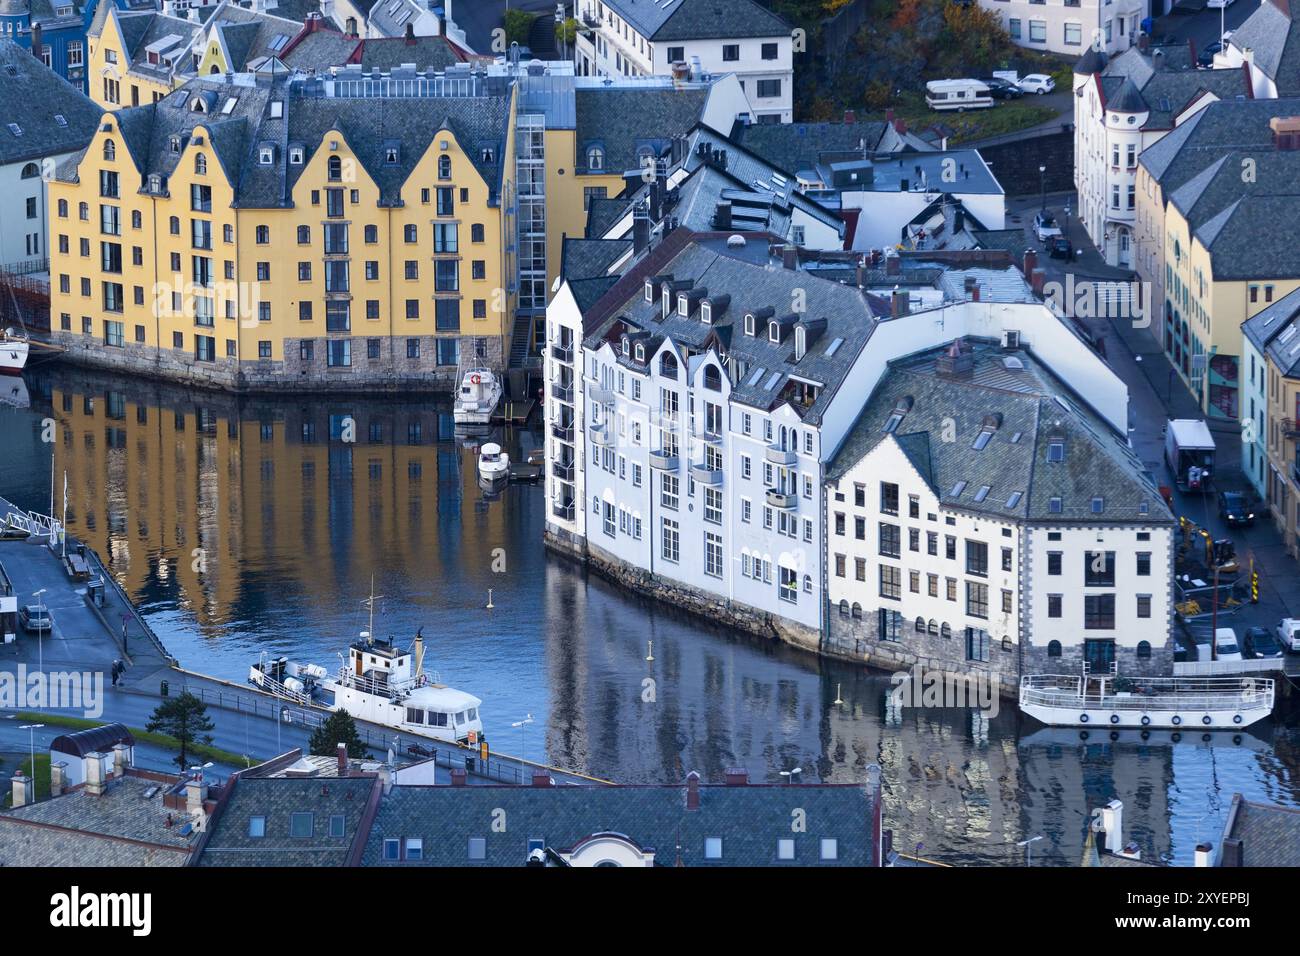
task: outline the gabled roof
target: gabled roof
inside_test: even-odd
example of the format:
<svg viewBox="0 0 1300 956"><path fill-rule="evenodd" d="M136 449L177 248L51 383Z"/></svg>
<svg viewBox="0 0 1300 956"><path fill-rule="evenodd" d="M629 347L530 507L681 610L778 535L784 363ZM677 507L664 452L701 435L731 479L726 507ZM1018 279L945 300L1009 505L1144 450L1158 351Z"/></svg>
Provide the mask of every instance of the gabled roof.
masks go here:
<svg viewBox="0 0 1300 956"><path fill-rule="evenodd" d="M1106 110L1148 114L1141 129L1162 130L1172 128L1176 117L1200 96L1208 94L1222 100L1250 97L1251 92L1248 74L1242 69L1199 70L1188 44L1176 44L1143 50L1134 45L1111 59L1096 77Z"/></svg>
<svg viewBox="0 0 1300 956"><path fill-rule="evenodd" d="M29 51L8 40L0 40L0 165L28 162L81 150L94 134L102 109L72 85L32 56Z"/></svg>
<svg viewBox="0 0 1300 956"><path fill-rule="evenodd" d="M1233 32L1228 44L1240 51L1252 50L1253 64L1273 81L1279 96L1292 96L1300 94L1300 30L1296 29L1289 0L1263 0L1254 12Z"/></svg>
<svg viewBox="0 0 1300 956"><path fill-rule="evenodd" d="M882 140L890 126L880 120L848 123L833 123L827 122L776 124L755 124L738 127L733 134L735 140L747 150L777 168L792 173L815 166L821 162L847 158L868 156L882 148Z"/></svg>
<svg viewBox="0 0 1300 956"><path fill-rule="evenodd" d="M1282 375L1300 379L1300 288L1277 300L1241 324L1243 332L1259 352L1268 356Z"/></svg>
<svg viewBox="0 0 1300 956"><path fill-rule="evenodd" d="M615 14L630 24L639 33L654 42L763 37L784 37L790 35L790 24L754 0L605 0L605 5Z"/></svg>
<svg viewBox="0 0 1300 956"><path fill-rule="evenodd" d="M640 169L642 151L648 151L657 156L667 150L674 136L686 134L701 117L709 92L707 88L695 87L684 89L667 88L643 89L624 87L580 87L575 90L576 126L575 130L576 166L586 169L588 149L598 145L604 152L604 171L613 175Z"/></svg>

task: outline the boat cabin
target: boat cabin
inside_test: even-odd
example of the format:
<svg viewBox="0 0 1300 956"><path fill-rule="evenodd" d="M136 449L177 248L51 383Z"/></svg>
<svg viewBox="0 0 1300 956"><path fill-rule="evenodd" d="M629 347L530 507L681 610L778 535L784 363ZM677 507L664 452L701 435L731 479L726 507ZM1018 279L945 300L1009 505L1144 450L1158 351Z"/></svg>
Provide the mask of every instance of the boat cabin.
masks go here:
<svg viewBox="0 0 1300 956"><path fill-rule="evenodd" d="M403 688L413 682L414 674L411 651L397 648L393 642L370 638L363 638L350 645L348 670L351 675L369 685L375 692L382 693Z"/></svg>

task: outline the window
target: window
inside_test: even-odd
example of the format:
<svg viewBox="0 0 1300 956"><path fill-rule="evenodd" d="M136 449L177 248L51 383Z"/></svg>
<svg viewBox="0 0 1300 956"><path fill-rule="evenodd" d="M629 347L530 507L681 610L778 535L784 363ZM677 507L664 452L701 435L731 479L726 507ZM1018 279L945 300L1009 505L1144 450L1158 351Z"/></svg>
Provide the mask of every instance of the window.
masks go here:
<svg viewBox="0 0 1300 956"><path fill-rule="evenodd" d="M1048 612L1047 616L1050 618L1062 618L1062 594L1047 594L1048 604Z"/></svg>
<svg viewBox="0 0 1300 956"><path fill-rule="evenodd" d="M898 567L881 564L879 571L879 577L880 597L888 599L901 600L901 571Z"/></svg>
<svg viewBox="0 0 1300 956"><path fill-rule="evenodd" d="M763 43L761 46L761 58L764 60L774 60L778 59L778 43Z"/></svg>
<svg viewBox="0 0 1300 956"><path fill-rule="evenodd" d="M724 62L735 62L740 60L740 46L737 44L724 44L722 48L722 58Z"/></svg>
<svg viewBox="0 0 1300 956"><path fill-rule="evenodd" d="M966 651L968 660L978 662L988 662L990 653L990 639L987 631L979 628L969 627L966 630Z"/></svg>
<svg viewBox="0 0 1300 956"><path fill-rule="evenodd" d="M705 858L716 860L722 858L722 838L712 837L705 838Z"/></svg>
<svg viewBox="0 0 1300 956"><path fill-rule="evenodd" d="M880 522L879 527L879 555L896 558L900 556L901 551L900 528L896 525Z"/></svg>
<svg viewBox="0 0 1300 956"><path fill-rule="evenodd" d="M988 586L982 583L966 581L967 612L970 616L984 619L988 618Z"/></svg>
<svg viewBox="0 0 1300 956"><path fill-rule="evenodd" d="M1113 593L1095 595L1086 595L1084 599L1085 611L1084 629L1095 630L1100 629L1107 630L1115 628L1115 597Z"/></svg>
<svg viewBox="0 0 1300 956"><path fill-rule="evenodd" d="M468 859L472 861L481 861L486 859L486 839L481 838L469 838L468 843Z"/></svg>
<svg viewBox="0 0 1300 956"><path fill-rule="evenodd" d="M782 83L780 79L759 79L756 84L756 94L758 98L777 98L782 95L781 90Z"/></svg>
<svg viewBox="0 0 1300 956"><path fill-rule="evenodd" d="M679 561L680 553L679 524L675 520L664 518L662 528L662 558L675 563Z"/></svg>
<svg viewBox="0 0 1300 956"><path fill-rule="evenodd" d="M893 515L897 515L899 506L899 488L897 484L882 482L881 486L880 509L882 513Z"/></svg>
<svg viewBox="0 0 1300 956"><path fill-rule="evenodd" d="M265 816L253 816L249 818L248 837L255 839L259 839L265 837L266 831L266 820Z"/></svg>
<svg viewBox="0 0 1300 956"><path fill-rule="evenodd" d="M1149 576L1151 572L1151 552L1139 552L1136 556L1136 572L1138 576Z"/></svg>
<svg viewBox="0 0 1300 956"><path fill-rule="evenodd" d="M1066 23L1064 26L1064 41L1066 45L1076 46L1081 45L1082 33L1082 26L1078 23Z"/></svg>
<svg viewBox="0 0 1300 956"><path fill-rule="evenodd" d="M1010 18L1008 22L1008 33L1011 39L1016 40L1021 39L1022 35L1022 24L1020 18Z"/></svg>
<svg viewBox="0 0 1300 956"><path fill-rule="evenodd" d="M798 595L798 571L781 566L779 574L779 584L778 595L780 599L789 603L797 603Z"/></svg>
<svg viewBox="0 0 1300 956"><path fill-rule="evenodd" d="M297 838L309 838L313 836L314 822L314 814L310 812L293 812L290 818L290 836Z"/></svg>
<svg viewBox="0 0 1300 956"><path fill-rule="evenodd" d="M345 816L341 814L335 814L330 816L329 821L329 836L333 838L340 838L345 835L346 825Z"/></svg>
<svg viewBox="0 0 1300 956"><path fill-rule="evenodd" d="M1062 574L1062 552L1049 552L1047 556L1048 560L1048 569L1047 573L1054 576Z"/></svg>
<svg viewBox="0 0 1300 956"><path fill-rule="evenodd" d="M1136 616L1139 618L1151 618L1152 599L1151 595L1137 595L1136 602L1137 600Z"/></svg>
<svg viewBox="0 0 1300 956"><path fill-rule="evenodd" d="M1036 42L1045 43L1047 38L1046 33L1046 22L1041 20L1030 20L1029 25L1029 38L1030 42Z"/></svg>
<svg viewBox="0 0 1300 956"><path fill-rule="evenodd" d="M1115 551L1105 552L1085 552L1085 587L1115 587Z"/></svg>
<svg viewBox="0 0 1300 956"><path fill-rule="evenodd" d="M966 545L966 573L984 576L988 574L988 548L987 543L967 540Z"/></svg>

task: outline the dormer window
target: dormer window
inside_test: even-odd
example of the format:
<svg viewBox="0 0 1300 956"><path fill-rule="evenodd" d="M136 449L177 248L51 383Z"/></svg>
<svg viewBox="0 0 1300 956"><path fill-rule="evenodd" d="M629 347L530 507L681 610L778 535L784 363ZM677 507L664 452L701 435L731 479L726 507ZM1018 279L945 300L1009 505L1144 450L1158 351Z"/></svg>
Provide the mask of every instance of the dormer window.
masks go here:
<svg viewBox="0 0 1300 956"><path fill-rule="evenodd" d="M651 279L646 279L644 286L644 298L647 303L652 303L654 300L654 285Z"/></svg>
<svg viewBox="0 0 1300 956"><path fill-rule="evenodd" d="M909 395L901 399L894 409L887 421L884 429L886 433L894 433L912 407L914 399Z"/></svg>
<svg viewBox="0 0 1300 956"><path fill-rule="evenodd" d="M801 325L795 329L795 357L796 361L801 360L805 353L806 347L806 331Z"/></svg>
<svg viewBox="0 0 1300 956"><path fill-rule="evenodd" d="M635 357L637 362L644 363L645 361L645 348L642 343L638 343L635 347Z"/></svg>
<svg viewBox="0 0 1300 956"><path fill-rule="evenodd" d="M274 148L269 146L264 146L259 149L259 163L262 165L272 165L274 161Z"/></svg>
<svg viewBox="0 0 1300 956"><path fill-rule="evenodd" d="M621 342L622 348L622 354L625 356L629 355L629 341L627 337L624 337Z"/></svg>
<svg viewBox="0 0 1300 956"><path fill-rule="evenodd" d="M988 444L1000 423L1000 416L994 415L990 415L985 417L980 431L973 442L972 447L975 450L983 450Z"/></svg>
<svg viewBox="0 0 1300 956"><path fill-rule="evenodd" d="M1064 462L1065 453L1065 444L1063 439L1053 439L1049 441L1048 452L1048 461L1054 463Z"/></svg>
<svg viewBox="0 0 1300 956"><path fill-rule="evenodd" d="M781 339L779 322L773 321L768 324L769 334L769 341L773 343L780 343Z"/></svg>
<svg viewBox="0 0 1300 956"><path fill-rule="evenodd" d="M289 151L289 160L292 165L301 165L304 161L304 151L302 147L291 147Z"/></svg>
<svg viewBox="0 0 1300 956"><path fill-rule="evenodd" d="M385 164L391 166L398 165L399 159L399 152L397 147L393 146L385 147Z"/></svg>
<svg viewBox="0 0 1300 956"><path fill-rule="evenodd" d="M664 284L661 300L663 318L667 318L672 311L671 288L666 284Z"/></svg>
<svg viewBox="0 0 1300 956"><path fill-rule="evenodd" d="M751 313L747 313L744 318L744 331L746 335L752 337L756 335L756 321L755 316Z"/></svg>
<svg viewBox="0 0 1300 956"><path fill-rule="evenodd" d="M588 148L587 153L587 167L589 171L601 171L604 167L604 152L602 148L598 146L593 146Z"/></svg>
<svg viewBox="0 0 1300 956"><path fill-rule="evenodd" d="M677 301L677 310L679 315L685 317L689 316L690 310L689 298L684 294L679 294Z"/></svg>
<svg viewBox="0 0 1300 956"><path fill-rule="evenodd" d="M481 151L481 162L484 164L494 164L494 150L490 147L484 147Z"/></svg>
<svg viewBox="0 0 1300 956"><path fill-rule="evenodd" d="M705 324L712 324L712 309L711 305L707 300L701 304L701 321Z"/></svg>
<svg viewBox="0 0 1300 956"><path fill-rule="evenodd" d="M179 154L181 147L181 141L179 136L171 136L169 141L170 151L174 154Z"/></svg>

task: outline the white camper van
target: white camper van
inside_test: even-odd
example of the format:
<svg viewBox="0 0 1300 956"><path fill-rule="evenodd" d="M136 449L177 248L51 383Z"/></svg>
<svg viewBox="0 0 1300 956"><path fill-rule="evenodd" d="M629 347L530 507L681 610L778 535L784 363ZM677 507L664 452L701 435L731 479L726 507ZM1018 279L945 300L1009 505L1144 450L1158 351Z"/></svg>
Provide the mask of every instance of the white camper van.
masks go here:
<svg viewBox="0 0 1300 956"><path fill-rule="evenodd" d="M926 102L930 108L939 111L955 110L960 112L965 110L992 107L995 102L988 87L984 82L974 79L933 80L926 84Z"/></svg>

